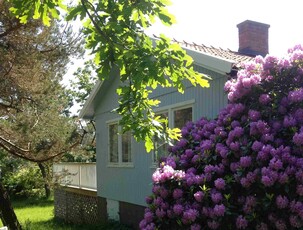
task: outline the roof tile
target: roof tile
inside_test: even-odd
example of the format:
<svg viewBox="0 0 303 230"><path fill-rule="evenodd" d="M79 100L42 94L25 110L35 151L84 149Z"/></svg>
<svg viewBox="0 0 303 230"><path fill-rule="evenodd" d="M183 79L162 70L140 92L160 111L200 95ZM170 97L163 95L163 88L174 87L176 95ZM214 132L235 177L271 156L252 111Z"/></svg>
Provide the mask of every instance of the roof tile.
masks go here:
<svg viewBox="0 0 303 230"><path fill-rule="evenodd" d="M179 41L175 39L171 40L181 45L182 47L187 48L193 50L199 51L214 56L226 59L232 61L237 66L242 63L245 62L250 61L254 59L254 56L251 56L239 53L239 52L232 51L229 49L226 50L221 48L216 48L212 46L210 46L210 47L203 44L200 45L195 43L194 42L190 43L186 41Z"/></svg>

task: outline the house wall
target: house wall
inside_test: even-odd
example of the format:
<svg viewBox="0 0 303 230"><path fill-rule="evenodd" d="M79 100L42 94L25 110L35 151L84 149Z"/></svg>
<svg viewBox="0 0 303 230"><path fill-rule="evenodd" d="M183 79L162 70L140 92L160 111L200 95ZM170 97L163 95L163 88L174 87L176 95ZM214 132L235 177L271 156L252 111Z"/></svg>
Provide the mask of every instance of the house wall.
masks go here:
<svg viewBox="0 0 303 230"><path fill-rule="evenodd" d="M108 205L114 201L119 201L125 205L129 204L145 206L145 197L151 194L152 186L151 176L155 169L152 163L152 154L146 154L143 143L137 143L133 140L132 145L133 163L133 167L108 167L108 127L107 122L119 117L110 111L118 106L118 98L116 94L116 89L119 83L119 77L116 77L111 83L105 86L103 85L100 92L97 96L97 101L95 117L96 122L97 142L97 186L98 196L109 200ZM223 75L213 72L196 65L196 70L209 75L214 79L210 81L211 87L207 88L194 87L186 83L186 90L184 94L180 94L174 89L168 89L158 88L153 92L152 97L159 98L162 102L160 108L166 106L188 101L194 101L193 108L193 120L196 120L203 116L210 118L214 117L218 114L219 110L225 106L227 102L226 96L223 91L223 87L227 77ZM107 207L107 210L112 210L111 207ZM120 217L121 221L124 218Z"/></svg>

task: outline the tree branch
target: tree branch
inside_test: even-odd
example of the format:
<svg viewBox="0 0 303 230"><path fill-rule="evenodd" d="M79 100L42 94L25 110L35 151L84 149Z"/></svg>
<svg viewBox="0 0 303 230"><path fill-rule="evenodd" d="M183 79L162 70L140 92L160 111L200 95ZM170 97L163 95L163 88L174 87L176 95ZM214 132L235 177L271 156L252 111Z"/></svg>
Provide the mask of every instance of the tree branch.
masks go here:
<svg viewBox="0 0 303 230"><path fill-rule="evenodd" d="M34 153L30 148L30 146L28 149L24 149L15 145L15 144L8 140L0 136L0 147L1 147L9 153L15 156L32 162L39 163L45 162L55 158L56 157L57 157L76 147L79 143L79 141L77 141L67 148L61 151L48 156L39 157L35 156L34 157Z"/></svg>

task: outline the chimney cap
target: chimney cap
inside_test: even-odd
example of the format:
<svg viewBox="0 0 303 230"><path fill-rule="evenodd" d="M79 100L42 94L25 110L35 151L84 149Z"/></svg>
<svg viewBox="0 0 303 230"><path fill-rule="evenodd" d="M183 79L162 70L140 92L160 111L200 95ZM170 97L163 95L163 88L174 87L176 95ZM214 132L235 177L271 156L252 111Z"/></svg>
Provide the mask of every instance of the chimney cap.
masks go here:
<svg viewBox="0 0 303 230"><path fill-rule="evenodd" d="M270 25L268 24L262 23L255 21L250 20L246 20L242 22L237 25L238 28L244 25L249 24L253 24L262 26L268 29L269 27L270 29Z"/></svg>

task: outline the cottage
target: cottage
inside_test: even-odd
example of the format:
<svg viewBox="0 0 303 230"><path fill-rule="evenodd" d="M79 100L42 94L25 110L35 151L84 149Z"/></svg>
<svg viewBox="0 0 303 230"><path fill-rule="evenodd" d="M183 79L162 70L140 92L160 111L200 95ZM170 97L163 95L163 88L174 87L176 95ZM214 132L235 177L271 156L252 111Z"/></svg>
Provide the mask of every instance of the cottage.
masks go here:
<svg viewBox="0 0 303 230"><path fill-rule="evenodd" d="M101 214L100 218L118 220L128 225L138 226L138 222L142 219L145 206L145 197L151 194L151 178L156 166L157 158L165 153L165 144L160 146L157 150L150 154L146 154L143 143L136 143L128 132L122 135L117 134L120 128L118 124L119 116L110 112L118 106L118 98L116 94L116 88L120 84L118 71L113 69L110 74L113 75L106 81L97 83L81 112L80 117L84 119L92 119L96 120L97 154L97 192ZM156 112L160 115L167 117L170 127L181 127L189 120L195 121L203 116L210 118L214 118L227 103L227 99L222 88L229 77L234 76L240 63L251 60L256 55L266 55L268 51L268 31L269 25L248 20L238 24L239 34L239 48L238 52L199 45L193 43L179 42L194 60L194 68L198 71L212 77L210 88L201 88L186 84L185 94L179 94L175 88L168 89L158 88L153 92L152 97L160 99L161 103Z"/></svg>

